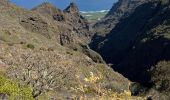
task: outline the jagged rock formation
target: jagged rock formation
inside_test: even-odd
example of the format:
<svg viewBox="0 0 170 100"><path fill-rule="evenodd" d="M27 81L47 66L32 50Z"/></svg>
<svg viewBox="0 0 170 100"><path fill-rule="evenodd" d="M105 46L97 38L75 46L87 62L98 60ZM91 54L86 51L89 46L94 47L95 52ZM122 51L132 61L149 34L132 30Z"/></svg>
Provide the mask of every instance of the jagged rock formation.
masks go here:
<svg viewBox="0 0 170 100"><path fill-rule="evenodd" d="M59 40L62 45L68 45L72 43L88 43L90 40L90 33L87 20L83 18L80 14L78 9L75 3L71 3L64 11L60 11L62 10L56 8L50 4L48 3L43 3L43 4L38 6L38 7L33 8L32 10L39 13L39 14L49 18L52 20L52 23L56 23L60 25L56 25L59 27L58 29L60 32ZM71 33L73 34L70 34Z"/></svg>
<svg viewBox="0 0 170 100"><path fill-rule="evenodd" d="M0 98L6 99L31 100L35 99L39 100L58 99L66 100L67 99L84 99L88 98L91 99L108 98L137 99L137 97L131 97L128 87L129 87L130 81L125 78L121 75L115 72L105 64L96 63L93 61L99 62L100 57L96 59L96 54L85 45L89 33L87 32L88 26L84 18L78 13L76 9L75 4L71 4L65 11L61 11L47 3L45 3L31 11L20 8L10 3L5 0L1 0L0 3L0 48ZM78 48L71 49L67 47L77 44L84 53L75 50ZM68 44L69 46L65 45Z"/></svg>
<svg viewBox="0 0 170 100"><path fill-rule="evenodd" d="M71 25L72 27L73 25L73 31L75 31L79 37L79 38L84 37L90 38L91 34L90 30L89 29L88 21L81 15L80 14L77 6L75 5L77 4L71 3L70 6L67 7L64 11L66 14L68 20L67 23Z"/></svg>
<svg viewBox="0 0 170 100"><path fill-rule="evenodd" d="M62 11L51 4L47 2L46 2L44 3L43 3L40 5L32 9L32 11L34 11L38 12L44 16L48 16L50 19L50 16L52 20L54 17L55 20L60 21L64 20L64 16ZM57 20L57 16L59 19Z"/></svg>
<svg viewBox="0 0 170 100"><path fill-rule="evenodd" d="M93 60L98 62L105 63L99 54L98 54L93 51L89 49L91 48L86 48L86 51L82 50L83 48L84 50L83 46L87 46L87 42L88 44L90 41L91 36L92 36L90 31L89 28L87 20L81 15L80 16L79 10L75 3L71 3L64 11L60 11L62 10L56 8L50 4L48 3L44 3L32 9L32 10L47 18L51 19L51 24L54 24L55 26L56 27L52 27L58 32L55 33L59 33L59 37L58 35L59 40L58 40L60 44L68 47L74 50L77 50L86 54L91 57L92 57ZM56 30L55 28L58 26L58 27ZM39 23L37 22L36 22L37 24ZM45 28L44 26L43 28Z"/></svg>
<svg viewBox="0 0 170 100"><path fill-rule="evenodd" d="M70 13L78 13L79 11L79 10L77 6L73 1L70 5L71 6L69 6L63 11Z"/></svg>
<svg viewBox="0 0 170 100"><path fill-rule="evenodd" d="M169 63L168 63L170 55L169 50L169 34L170 6L170 2L167 0L156 0L152 1L148 0L148 1L136 7L133 12L126 17L119 21L119 23L112 29L110 33L103 38L99 40L99 42L95 44L90 44L94 49L100 53L107 63L112 63L114 69L121 73L125 76L129 78L130 80L138 82L150 88L155 89L150 91L153 96L153 99L158 99L168 100L170 97L168 97L170 92L168 86L169 88L169 76L170 78L169 69ZM160 95L157 97L155 96Z"/></svg>

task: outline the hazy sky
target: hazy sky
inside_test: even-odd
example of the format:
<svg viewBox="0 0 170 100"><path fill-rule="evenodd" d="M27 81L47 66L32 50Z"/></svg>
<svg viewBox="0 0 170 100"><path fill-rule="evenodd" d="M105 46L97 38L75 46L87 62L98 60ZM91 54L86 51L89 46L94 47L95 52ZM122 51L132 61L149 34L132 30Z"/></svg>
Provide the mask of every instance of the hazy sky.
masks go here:
<svg viewBox="0 0 170 100"><path fill-rule="evenodd" d="M19 6L29 9L34 7L42 3L43 2L49 2L56 6L57 7L61 9L67 8L65 7L69 5L68 4L72 1L76 2L78 6L81 11L90 11L105 10L110 9L113 4L114 3L118 0L9 0Z"/></svg>

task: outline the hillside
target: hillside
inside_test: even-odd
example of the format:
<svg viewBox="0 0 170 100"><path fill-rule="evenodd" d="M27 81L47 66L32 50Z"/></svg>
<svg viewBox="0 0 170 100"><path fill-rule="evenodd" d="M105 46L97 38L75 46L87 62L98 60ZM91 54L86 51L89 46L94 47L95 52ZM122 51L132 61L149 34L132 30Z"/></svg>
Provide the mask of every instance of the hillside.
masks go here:
<svg viewBox="0 0 170 100"><path fill-rule="evenodd" d="M12 4L6 0L1 0L0 3L0 60L0 99L4 100L49 100L53 99L57 100L98 99L104 99L108 98L113 99L133 99L131 100L142 99L139 97L135 97L131 96L129 89L130 81L121 75L114 71L108 66L105 63L99 55L88 47L87 44L90 41L91 33L89 29L88 23L86 19L80 15L79 11L75 3L71 3L65 10L61 10L48 3L44 3L38 6L31 10L26 10L22 8L16 6Z"/></svg>
<svg viewBox="0 0 170 100"><path fill-rule="evenodd" d="M169 36L170 6L170 2L167 0L135 0L130 4L132 8L127 7L131 10L126 11L127 9L120 13L117 20L108 24L113 24L113 27L110 27L110 32L106 31L106 36L105 34L101 36L100 32L103 33L103 30L97 30L95 35L90 45L91 48L101 54L105 61L109 63L113 64L112 68L122 74L126 77L132 81L137 82L146 88L141 89L143 90L134 91L135 96L136 94L144 95L142 94L148 95L148 94L152 96L153 100L169 100L170 96L169 83L170 83L169 64L170 57L169 50ZM124 7L126 8L130 0L124 1L126 0L119 0L119 2L113 6L113 7L106 17L109 16L114 17L117 12L117 8ZM122 18L122 14L124 16L124 14L128 14L126 16ZM104 27L107 31L107 26L103 26ZM103 25L97 24L101 27ZM135 4L135 6L131 5Z"/></svg>
<svg viewBox="0 0 170 100"><path fill-rule="evenodd" d="M112 6L109 12L87 13L82 13L74 2L70 3L64 10L58 8L47 2L41 4L30 10L18 7L7 0L1 0L0 3L0 80L0 100L72 100L170 100L170 52L170 4L170 0L120 0Z"/></svg>
<svg viewBox="0 0 170 100"><path fill-rule="evenodd" d="M97 22L93 25L94 32L98 34L96 35L103 36L104 36L112 30L119 21L127 17L132 13L133 13L134 9L140 5L147 1L148 0L118 0L118 2L116 2L110 10L103 19Z"/></svg>

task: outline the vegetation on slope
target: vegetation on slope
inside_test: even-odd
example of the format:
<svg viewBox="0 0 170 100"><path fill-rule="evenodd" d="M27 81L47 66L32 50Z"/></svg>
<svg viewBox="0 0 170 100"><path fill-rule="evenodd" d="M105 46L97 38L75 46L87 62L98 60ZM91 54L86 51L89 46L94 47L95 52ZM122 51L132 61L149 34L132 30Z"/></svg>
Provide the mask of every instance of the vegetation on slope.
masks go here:
<svg viewBox="0 0 170 100"><path fill-rule="evenodd" d="M105 64L99 64L95 56L91 55L94 59L94 60L81 52L74 50L70 49L68 45L76 44L81 43L87 43L89 36L90 38L89 28L87 20L82 17L79 13L77 6L73 2L63 11L57 10L47 3L46 3L31 11L16 7L5 0L0 0L0 13L1 11L0 20L0 60L0 67L9 79L8 79L4 76L0 77L2 81L0 85L1 92L13 99L17 98L18 99L38 99L42 100L42 98L49 99L58 99L67 100L65 99L95 98L110 97L114 99L116 98L120 98L124 99L129 98L133 98L135 99L139 97L132 97L129 91L129 87L130 81L119 74L115 72L109 67ZM90 51L86 50L84 51L90 56ZM89 48L83 45L80 49ZM14 79L18 81L16 82L10 79ZM48 11L51 11L47 17Z"/></svg>
<svg viewBox="0 0 170 100"><path fill-rule="evenodd" d="M27 86L23 86L19 85L19 83L14 80L11 80L1 73L0 76L0 94L2 94L6 95L6 99L13 100L34 100L32 94L32 90L31 88ZM4 99L2 98L0 97L0 99Z"/></svg>
<svg viewBox="0 0 170 100"><path fill-rule="evenodd" d="M170 52L169 54L170 48L170 34L169 30L170 22L170 2L167 0L142 0L147 1L136 7L132 13L126 17L120 20L116 25L109 33L109 34L102 38L98 37L96 38L98 43L95 42L95 39L91 45L94 49L100 53L106 62L114 64L112 67L116 70L121 73L132 81L138 82L146 87L150 89L154 89L159 93L151 93L152 97L156 97L161 100L162 93L164 93L166 99L165 100L170 98L169 94L170 92L168 89L170 83L168 79L170 75L168 66L169 68ZM153 65L154 72L150 72ZM126 1L125 4L120 6L126 6ZM161 62L165 61L166 63ZM123 1L127 0L120 0ZM165 78L162 77L165 76Z"/></svg>

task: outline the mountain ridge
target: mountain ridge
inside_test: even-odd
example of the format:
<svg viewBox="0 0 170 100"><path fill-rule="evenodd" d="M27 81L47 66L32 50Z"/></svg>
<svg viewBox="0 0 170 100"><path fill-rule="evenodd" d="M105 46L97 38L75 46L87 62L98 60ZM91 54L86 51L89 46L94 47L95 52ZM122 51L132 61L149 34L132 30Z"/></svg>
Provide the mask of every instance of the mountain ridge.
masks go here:
<svg viewBox="0 0 170 100"><path fill-rule="evenodd" d="M169 51L168 53L169 47L169 8L170 2L167 0L155 0L153 1L149 0L145 0L147 1L135 7L132 11L128 16L118 21L116 21L116 25L105 35L101 36L100 32L96 32L94 40L92 39L90 46L93 50L97 51L104 59L108 63L113 63L112 68L122 74L126 77L132 81L137 82L144 86L148 88L149 90L146 89L147 93L152 95L152 98L155 100L163 99L164 100L169 100L169 83L170 75L168 74L169 70L168 65L169 67ZM146 90L144 88L138 91L133 91L135 95ZM111 22L107 24L115 24L111 20ZM124 4L120 6L125 6ZM116 13L115 11L111 13ZM165 76L164 78L161 76ZM119 0L122 1L124 0Z"/></svg>
<svg viewBox="0 0 170 100"><path fill-rule="evenodd" d="M102 59L97 53L93 51L87 46L86 41L88 41L87 37L89 37L88 25L86 24L86 20L78 13L74 13L64 12L50 6L44 5L32 10L27 10L16 6L8 2L0 0L0 6L0 46L0 98L4 99L31 100L45 100L53 98L54 99L60 99L64 100L69 99L78 99L82 98L84 99L88 98L92 99L109 98L129 98L135 99L141 97L134 97L130 95L129 88L130 81L111 69L111 68L101 61Z"/></svg>

